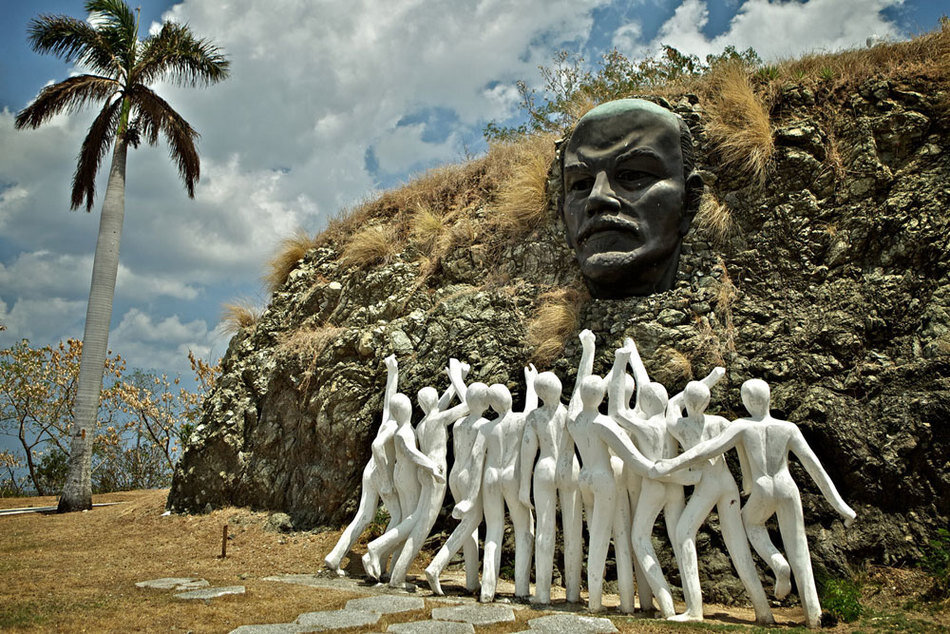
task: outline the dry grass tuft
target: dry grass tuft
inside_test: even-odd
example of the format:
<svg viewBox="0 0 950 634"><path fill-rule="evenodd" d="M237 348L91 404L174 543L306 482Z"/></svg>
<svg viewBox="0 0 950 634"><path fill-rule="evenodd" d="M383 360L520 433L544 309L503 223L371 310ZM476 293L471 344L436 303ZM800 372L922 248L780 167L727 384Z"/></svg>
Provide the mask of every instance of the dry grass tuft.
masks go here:
<svg viewBox="0 0 950 634"><path fill-rule="evenodd" d="M344 333L347 329L340 327L336 327L329 323L313 328L303 328L283 335L277 347L278 354L283 354L306 361L307 365L302 374L302 379L297 388L300 394L307 394L320 357L330 344Z"/></svg>
<svg viewBox="0 0 950 634"><path fill-rule="evenodd" d="M373 225L351 236L344 246L343 253L340 260L343 265L364 268L370 265L389 261L398 251L398 238L393 228L387 225Z"/></svg>
<svg viewBox="0 0 950 634"><path fill-rule="evenodd" d="M797 59L785 61L778 65L778 76L775 81L782 83L790 81L813 81L821 83L832 89L847 88L873 77L909 77L918 75L944 82L950 80L950 21L945 16L937 29L907 41L882 43L869 47L843 51L805 55Z"/></svg>
<svg viewBox="0 0 950 634"><path fill-rule="evenodd" d="M731 164L748 171L762 185L764 181L774 148L768 107L755 92L749 78L748 67L739 63L726 63L718 66L710 73L711 95L707 108L706 130L710 138L716 145L720 156L724 163Z"/></svg>
<svg viewBox="0 0 950 634"><path fill-rule="evenodd" d="M702 196L695 221L701 229L705 231L716 244L721 246L725 243L733 231L734 223L730 209L716 198L713 194L707 191Z"/></svg>
<svg viewBox="0 0 950 634"><path fill-rule="evenodd" d="M337 327L327 323L316 328L302 329L285 334L278 345L278 351L303 358L312 358L320 355L332 341L345 331L345 328Z"/></svg>
<svg viewBox="0 0 950 634"><path fill-rule="evenodd" d="M665 385L676 385L694 378L692 363L687 355L671 347L663 346L658 349L655 356L657 368L655 380Z"/></svg>
<svg viewBox="0 0 950 634"><path fill-rule="evenodd" d="M540 305L527 327L528 343L534 350L531 359L540 365L548 365L562 353L566 341L577 330L581 309L588 296L586 292L571 288L563 288L543 294L539 297Z"/></svg>
<svg viewBox="0 0 950 634"><path fill-rule="evenodd" d="M733 305L738 296L738 291L731 278L723 260L719 257L718 267L721 271L720 281L715 298L715 309L718 317L724 328L724 348L730 352L735 352L735 331Z"/></svg>
<svg viewBox="0 0 950 634"><path fill-rule="evenodd" d="M227 302L222 305L221 324L221 328L224 333L230 335L236 334L244 329L253 327L261 317L262 309L249 299L240 299L233 302Z"/></svg>
<svg viewBox="0 0 950 634"><path fill-rule="evenodd" d="M418 204L412 215L410 222L410 231L413 240L420 250L427 254L431 253L448 228L446 220L443 216L429 207Z"/></svg>
<svg viewBox="0 0 950 634"><path fill-rule="evenodd" d="M554 135L531 135L514 144L497 145L491 149L496 160L492 166L496 173L504 169L505 174L501 176L497 199L497 206L489 221L490 228L506 236L515 237L527 234L539 225L548 212L548 198L547 185L549 173L555 154Z"/></svg>
<svg viewBox="0 0 950 634"><path fill-rule="evenodd" d="M298 230L291 236L282 241L277 251L268 264L268 270L264 277L265 282L268 288L272 293L278 291L286 282L290 274L309 251L319 245L319 238L311 236L302 230Z"/></svg>

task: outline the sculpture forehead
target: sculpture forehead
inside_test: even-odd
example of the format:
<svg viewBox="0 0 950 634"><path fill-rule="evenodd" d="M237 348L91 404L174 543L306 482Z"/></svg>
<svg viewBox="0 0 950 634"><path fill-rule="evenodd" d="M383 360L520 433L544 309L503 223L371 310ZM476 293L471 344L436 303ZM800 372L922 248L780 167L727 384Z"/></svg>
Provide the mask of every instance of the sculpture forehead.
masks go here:
<svg viewBox="0 0 950 634"><path fill-rule="evenodd" d="M593 109L581 118L571 135L566 151L573 152L579 150L619 151L631 144L656 144L660 150L674 154L677 160L682 160L679 142L680 132L680 119L676 114L651 102L640 99L622 99L603 104Z"/></svg>

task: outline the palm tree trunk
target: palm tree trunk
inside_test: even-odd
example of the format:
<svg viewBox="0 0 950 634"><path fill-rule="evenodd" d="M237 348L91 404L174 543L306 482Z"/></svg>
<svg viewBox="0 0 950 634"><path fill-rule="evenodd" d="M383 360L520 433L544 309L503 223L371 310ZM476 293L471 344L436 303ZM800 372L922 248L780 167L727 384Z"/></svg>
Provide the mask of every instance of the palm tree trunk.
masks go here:
<svg viewBox="0 0 950 634"><path fill-rule="evenodd" d="M124 198L127 145L123 131L119 131L116 137L109 178L101 214L88 303L74 413L67 480L58 504L58 512L71 512L92 508L91 464L99 401L108 346L108 340L119 257L119 249L124 217Z"/></svg>

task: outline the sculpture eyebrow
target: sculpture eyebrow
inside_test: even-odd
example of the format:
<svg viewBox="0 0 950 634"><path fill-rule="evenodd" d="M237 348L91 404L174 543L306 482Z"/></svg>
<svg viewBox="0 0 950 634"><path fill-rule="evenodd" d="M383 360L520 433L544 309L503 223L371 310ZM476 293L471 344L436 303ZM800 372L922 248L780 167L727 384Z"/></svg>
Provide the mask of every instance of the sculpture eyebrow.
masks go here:
<svg viewBox="0 0 950 634"><path fill-rule="evenodd" d="M640 158L654 160L662 163L662 159L659 154L650 148L642 147L634 147L629 150L624 152L617 157L616 162L618 163L627 160Z"/></svg>

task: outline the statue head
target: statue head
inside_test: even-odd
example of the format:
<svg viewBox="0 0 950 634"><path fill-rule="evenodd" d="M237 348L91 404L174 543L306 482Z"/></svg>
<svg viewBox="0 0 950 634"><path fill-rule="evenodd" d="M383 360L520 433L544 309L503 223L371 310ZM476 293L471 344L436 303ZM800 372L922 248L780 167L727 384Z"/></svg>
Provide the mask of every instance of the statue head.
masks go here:
<svg viewBox="0 0 950 634"><path fill-rule="evenodd" d="M649 418L665 412L668 401L668 394L664 386L657 382L649 382L641 388L641 408L645 416Z"/></svg>
<svg viewBox="0 0 950 634"><path fill-rule="evenodd" d="M559 402L562 390L562 385L557 375L552 372L541 372L535 379L535 390L542 403L554 403Z"/></svg>
<svg viewBox="0 0 950 634"><path fill-rule="evenodd" d="M427 415L430 413L438 402L438 393L436 389L430 386L427 386L420 389L417 393L417 400L423 412Z"/></svg>
<svg viewBox="0 0 950 634"><path fill-rule="evenodd" d="M512 397L508 388L502 384L493 384L488 391L489 393L488 398L490 407L498 414L504 414L511 410L512 402Z"/></svg>
<svg viewBox="0 0 950 634"><path fill-rule="evenodd" d="M560 206L568 243L573 248L583 276L594 298L615 298L650 294L671 288L678 268L681 244L698 207L703 186L701 177L694 171L692 139L688 126L678 115L654 103L639 99L622 99L600 105L582 117L563 146L561 153L562 198Z"/></svg>
<svg viewBox="0 0 950 634"><path fill-rule="evenodd" d="M401 393L396 393L390 401L390 410L392 418L401 425L406 424L410 419L412 407L409 398L405 395Z"/></svg>
<svg viewBox="0 0 950 634"><path fill-rule="evenodd" d="M606 385L604 379L596 375L591 375L584 378L580 386L580 396L585 409L595 409L599 406L603 399L605 392Z"/></svg>
<svg viewBox="0 0 950 634"><path fill-rule="evenodd" d="M710 391L706 385L697 381L690 381L687 385L684 391L684 400L687 412L691 416L695 416L702 415L708 406L710 399Z"/></svg>
<svg viewBox="0 0 950 634"><path fill-rule="evenodd" d="M474 382L467 387L465 397L465 401L468 406L471 413L480 414L488 407L488 386L481 382Z"/></svg>
<svg viewBox="0 0 950 634"><path fill-rule="evenodd" d="M770 389L767 383L760 379L751 379L744 382L741 388L740 392L743 403L750 415L756 418L763 418L769 414L770 398Z"/></svg>

